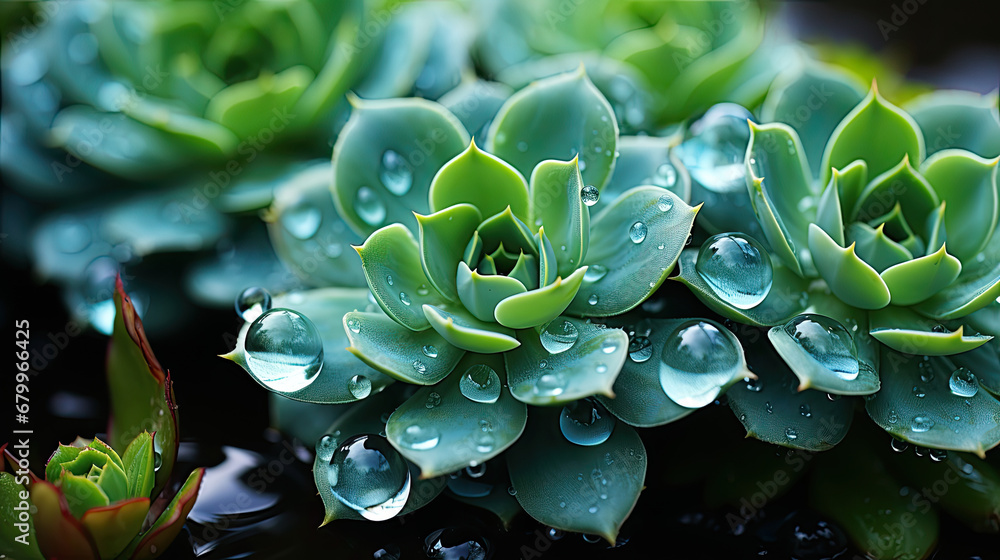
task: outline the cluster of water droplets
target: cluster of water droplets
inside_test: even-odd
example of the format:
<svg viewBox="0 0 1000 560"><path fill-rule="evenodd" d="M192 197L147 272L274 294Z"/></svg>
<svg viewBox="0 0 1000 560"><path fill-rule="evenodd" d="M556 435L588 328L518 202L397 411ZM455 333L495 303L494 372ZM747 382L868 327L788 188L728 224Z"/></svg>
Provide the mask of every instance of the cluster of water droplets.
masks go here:
<svg viewBox="0 0 1000 560"><path fill-rule="evenodd" d="M327 476L330 490L337 499L368 520L383 521L400 513L410 493L411 477L407 463L385 438L377 435L359 434L338 443L333 435L325 435L317 445L317 454L320 459L329 461Z"/></svg>
<svg viewBox="0 0 1000 560"><path fill-rule="evenodd" d="M760 304L767 296L771 288L773 279L773 267L767 251L756 239L742 233L720 233L709 238L700 248L695 268L701 277L721 299L740 309L750 309Z"/></svg>

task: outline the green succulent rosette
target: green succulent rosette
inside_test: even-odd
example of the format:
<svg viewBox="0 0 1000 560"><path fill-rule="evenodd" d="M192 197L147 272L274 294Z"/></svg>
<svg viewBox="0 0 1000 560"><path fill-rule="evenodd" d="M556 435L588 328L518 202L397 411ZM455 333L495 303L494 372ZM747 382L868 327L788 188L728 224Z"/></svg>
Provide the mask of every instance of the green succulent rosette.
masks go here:
<svg viewBox="0 0 1000 560"><path fill-rule="evenodd" d="M357 434L381 434L408 463L414 479L402 514L421 507L445 488L444 476L504 455L509 476L503 473L502 491L483 499L455 494L507 518L522 509L551 526L613 538L638 497L645 471L645 451L632 427L666 422L632 385L618 386L622 375L658 385L658 369L629 360L628 332L602 324L639 307L667 278L684 246L698 209L686 204L689 180L670 153L675 140L620 136L612 108L582 68L539 81L514 94L488 118L486 139L473 141L461 120L440 104L420 99L353 100L355 111L334 147L332 196L337 215L365 240L355 247L367 289L326 288L277 296L272 303L275 313L290 310L307 316L322 340L323 369L306 383L284 388L266 368L254 368L252 324L244 325L231 358L276 395L277 424L317 440L316 482L327 509L327 520L370 518L375 514L337 496L330 454ZM662 338L680 327L707 328L712 339L731 350L708 384L698 386L702 398L748 375L734 337L719 324L655 321L643 327ZM580 416L584 433L595 417L613 429L589 443L573 442L560 435L560 407ZM333 424L302 423L290 417L303 408ZM589 463L606 465L593 481L577 475ZM319 408L291 401L324 404L359 402L348 408ZM619 153L634 160L627 168L614 165ZM668 414L683 415L687 409L675 404ZM290 214L275 208L277 221ZM491 473L505 471L492 460Z"/></svg>

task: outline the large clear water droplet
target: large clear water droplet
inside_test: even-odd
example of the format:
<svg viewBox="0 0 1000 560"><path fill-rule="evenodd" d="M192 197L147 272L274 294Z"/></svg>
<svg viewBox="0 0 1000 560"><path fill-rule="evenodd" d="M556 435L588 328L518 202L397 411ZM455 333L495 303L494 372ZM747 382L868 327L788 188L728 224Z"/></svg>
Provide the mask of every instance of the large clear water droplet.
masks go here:
<svg viewBox="0 0 1000 560"><path fill-rule="evenodd" d="M920 415L913 417L910 428L913 432L920 433L929 431L935 424L933 420L927 416Z"/></svg>
<svg viewBox="0 0 1000 560"><path fill-rule="evenodd" d="M565 389L565 381L561 373L547 373L538 377L533 386L533 393L538 396L557 396L563 393Z"/></svg>
<svg viewBox="0 0 1000 560"><path fill-rule="evenodd" d="M638 244L642 243L646 238L648 230L647 226L642 221L636 221L630 228L629 233L629 237L633 243Z"/></svg>
<svg viewBox="0 0 1000 560"><path fill-rule="evenodd" d="M483 364L479 364L470 367L463 375L459 383L460 392L471 401L482 403L493 403L497 401L503 388L498 374L490 366Z"/></svg>
<svg viewBox="0 0 1000 560"><path fill-rule="evenodd" d="M719 297L728 303L740 309L747 309L757 306L765 299L772 285L773 271L770 257L762 245L750 236L740 233L721 233L711 237L701 246L695 268L699 274Z"/></svg>
<svg viewBox="0 0 1000 560"><path fill-rule="evenodd" d="M370 188L366 186L362 186L356 191L354 209L362 220L369 225L375 227L381 226L385 221L387 213L386 207L377 194Z"/></svg>
<svg viewBox="0 0 1000 560"><path fill-rule="evenodd" d="M386 150L383 155L379 177L386 189L398 196L403 196L411 189L413 182L413 172L406 160L398 153L392 150Z"/></svg>
<svg viewBox="0 0 1000 560"><path fill-rule="evenodd" d="M363 399L369 396L372 390L372 384L370 379L362 375L353 375L348 382L348 390L356 399Z"/></svg>
<svg viewBox="0 0 1000 560"><path fill-rule="evenodd" d="M557 354L571 349L578 339L579 335L577 327L571 322L565 319L557 318L544 326L540 334L540 341L543 347L551 354Z"/></svg>
<svg viewBox="0 0 1000 560"><path fill-rule="evenodd" d="M860 366L853 337L843 325L834 319L822 315L812 314L802 314L795 317L785 324L783 329L812 359L844 380L854 380L859 374Z"/></svg>
<svg viewBox="0 0 1000 560"><path fill-rule="evenodd" d="M959 397L966 398L970 398L976 395L979 389L979 384L974 374L968 368L960 367L951 374L949 381L949 386L952 393Z"/></svg>
<svg viewBox="0 0 1000 560"><path fill-rule="evenodd" d="M235 301L235 307L237 314L247 322L251 322L265 312L272 308L272 299L270 293L265 289L258 287L249 287L239 294Z"/></svg>
<svg viewBox="0 0 1000 560"><path fill-rule="evenodd" d="M594 264L588 266L588 267L584 274L584 282L591 283L596 282L603 278L607 274L608 270L604 265Z"/></svg>
<svg viewBox="0 0 1000 560"><path fill-rule="evenodd" d="M592 305L596 305L599 301L599 296L596 294L591 294L588 299L588 304L594 306Z"/></svg>
<svg viewBox="0 0 1000 560"><path fill-rule="evenodd" d="M653 350L651 342L648 337L642 336L635 336L630 340L628 349L630 358L633 362L640 363L647 361L652 355Z"/></svg>
<svg viewBox="0 0 1000 560"><path fill-rule="evenodd" d="M677 172L673 165L669 163L663 163L657 168L654 180L654 184L666 188L671 188L676 184L677 178ZM666 211L670 209L668 208L664 210L661 205L661 211Z"/></svg>
<svg viewBox="0 0 1000 560"><path fill-rule="evenodd" d="M293 236L298 239L305 240L312 238L318 230L322 221L322 214L320 210L308 204L304 203L295 207L288 209L281 215L280 220L284 228Z"/></svg>
<svg viewBox="0 0 1000 560"><path fill-rule="evenodd" d="M440 433L436 428L428 426L426 427L414 424L407 427L400 436L400 444L404 447L411 449L420 451L432 449L437 446L440 440Z"/></svg>
<svg viewBox="0 0 1000 560"><path fill-rule="evenodd" d="M657 203L658 209L662 212L666 212L670 211L673 207L673 200L670 195L664 194L659 197Z"/></svg>
<svg viewBox="0 0 1000 560"><path fill-rule="evenodd" d="M375 521L384 521L400 513L410 493L411 481L409 470L405 461L386 439L379 436L362 434L346 439L334 452L329 464L328 481L332 493L343 503L367 519Z"/></svg>
<svg viewBox="0 0 1000 560"><path fill-rule="evenodd" d="M425 345L421 348L424 355L430 358L436 358L438 355L438 351L436 347L432 345Z"/></svg>
<svg viewBox="0 0 1000 560"><path fill-rule="evenodd" d="M592 185L587 185L581 189L581 198L584 204L589 207L595 205L599 201L600 193L596 187Z"/></svg>
<svg viewBox="0 0 1000 560"><path fill-rule="evenodd" d="M750 136L750 132L747 120L753 117L744 107L730 103L722 103L712 107L689 128L691 136L678 147L679 158L690 173L692 178L705 188L715 192L729 192L739 189L745 189L745 174L744 159Z"/></svg>
<svg viewBox="0 0 1000 560"><path fill-rule="evenodd" d="M612 433L616 424L614 417L599 403L595 399L587 398L567 404L562 410L559 422L562 433L567 440L580 446L591 446L598 445L606 441Z"/></svg>
<svg viewBox="0 0 1000 560"><path fill-rule="evenodd" d="M485 560L492 555L489 543L485 538L466 529L453 527L434 531L425 540L425 553L428 558L434 560Z"/></svg>
<svg viewBox="0 0 1000 560"><path fill-rule="evenodd" d="M714 401L721 389L730 379L739 362L739 353L734 343L720 325L704 320L689 320L678 326L668 338L661 353L660 382L665 394L677 404L690 408L700 408Z"/></svg>
<svg viewBox="0 0 1000 560"><path fill-rule="evenodd" d="M254 320L247 332L245 340L245 350L247 366L259 381L271 390L282 392L293 392L303 389L315 380L323 365L323 343L318 331L311 321L299 312L290 309L276 308L262 314Z"/></svg>

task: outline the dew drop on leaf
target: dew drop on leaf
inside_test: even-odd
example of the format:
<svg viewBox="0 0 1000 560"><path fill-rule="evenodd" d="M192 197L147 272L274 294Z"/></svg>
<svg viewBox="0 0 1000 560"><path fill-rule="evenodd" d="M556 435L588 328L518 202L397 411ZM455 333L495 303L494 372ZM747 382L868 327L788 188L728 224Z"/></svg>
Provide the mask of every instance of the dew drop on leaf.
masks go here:
<svg viewBox="0 0 1000 560"><path fill-rule="evenodd" d="M596 187L592 185L587 185L581 189L581 198L584 204L589 207L595 205L599 201L600 193Z"/></svg>
<svg viewBox="0 0 1000 560"><path fill-rule="evenodd" d="M372 386L371 380L362 375L353 375L348 381L348 390L356 399L363 399L367 397L371 394Z"/></svg>
<svg viewBox="0 0 1000 560"><path fill-rule="evenodd" d="M832 318L815 314L801 314L788 321L783 327L784 331L810 358L842 379L851 380L856 378L861 370L853 337L842 324Z"/></svg>
<svg viewBox="0 0 1000 560"><path fill-rule="evenodd" d="M490 366L483 364L479 364L470 367L463 375L459 382L460 392L471 401L481 403L494 403L499 399L502 389L502 385L498 374Z"/></svg>
<svg viewBox="0 0 1000 560"><path fill-rule="evenodd" d="M979 384L974 374L968 368L962 367L958 367L951 375L949 379L949 386L952 393L956 396L963 398L970 398L976 395L979 389Z"/></svg>
<svg viewBox="0 0 1000 560"><path fill-rule="evenodd" d="M598 445L606 441L613 432L616 422L615 418L599 403L595 399L587 398L567 404L561 411L559 423L563 436L572 443L583 446L591 446Z"/></svg>
<svg viewBox="0 0 1000 560"><path fill-rule="evenodd" d="M646 225L640 221L636 221L630 228L629 233L629 237L633 243L638 244L642 243L646 238L648 230Z"/></svg>
<svg viewBox="0 0 1000 560"><path fill-rule="evenodd" d="M577 328L572 322L560 318L556 318L543 327L540 334L540 341L543 347L551 354L557 354L571 349L578 339L579 333Z"/></svg>
<svg viewBox="0 0 1000 560"><path fill-rule="evenodd" d="M247 322L251 322L262 314L272 308L272 297L268 291L259 287L249 287L242 291L237 297L235 301L235 305L236 313Z"/></svg>
<svg viewBox="0 0 1000 560"><path fill-rule="evenodd" d="M712 289L719 298L740 309L750 309L760 304L767 296L772 286L773 276L772 263L767 252L759 242L747 235L740 233L721 233L708 238L700 248L695 268L698 273Z"/></svg>
<svg viewBox="0 0 1000 560"><path fill-rule="evenodd" d="M739 355L734 343L721 331L725 329L709 321L690 320L681 324L669 335L661 353L660 376L661 386L667 396L676 403L689 408L699 408L712 402L718 395L722 386L731 378L733 368L738 365Z"/></svg>
<svg viewBox="0 0 1000 560"><path fill-rule="evenodd" d="M247 332L245 340L245 350L247 365L257 379L272 391L293 392L303 389L315 380L323 365L323 343L315 326L305 315L289 309L275 308L262 314L254 320Z"/></svg>
<svg viewBox="0 0 1000 560"><path fill-rule="evenodd" d="M400 444L409 449L422 451L432 449L437 446L440 440L440 433L436 428L430 427L424 427L417 424L412 424L405 429L400 437Z"/></svg>
<svg viewBox="0 0 1000 560"><path fill-rule="evenodd" d="M355 194L354 208L361 219L370 226L375 227L381 226L385 221L387 214L386 206L372 189L366 186L361 186Z"/></svg>
<svg viewBox="0 0 1000 560"><path fill-rule="evenodd" d="M386 189L397 196L402 196L409 192L413 183L413 173L409 165L403 157L398 153L390 149L383 153L379 177Z"/></svg>
<svg viewBox="0 0 1000 560"><path fill-rule="evenodd" d="M328 482L335 497L365 518L374 521L383 521L393 517L402 511L410 492L411 482L409 470L405 461L386 439L379 436L362 434L348 439L335 450L330 460L328 471Z"/></svg>

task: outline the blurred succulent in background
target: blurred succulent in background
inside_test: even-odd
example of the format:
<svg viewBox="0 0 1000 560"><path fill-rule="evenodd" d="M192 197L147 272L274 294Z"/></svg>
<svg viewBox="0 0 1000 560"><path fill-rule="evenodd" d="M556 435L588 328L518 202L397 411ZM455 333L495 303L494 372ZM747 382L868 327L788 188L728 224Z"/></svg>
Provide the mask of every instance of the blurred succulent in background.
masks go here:
<svg viewBox="0 0 1000 560"><path fill-rule="evenodd" d="M161 555L181 530L196 500L205 469L194 469L181 484L169 485L176 458L179 438L172 383L152 353L135 310L119 280L116 295L115 331L109 344L107 370L112 412L108 441L78 438L69 445L61 444L46 462L43 479L29 471L23 448L18 450L21 460L3 446L6 461L0 461L0 493L3 497L5 526L0 533L0 552L10 557L24 559L47 558L65 560L150 559ZM16 538L24 534L29 535L25 543ZM28 515L18 517L19 512L31 510Z"/></svg>

